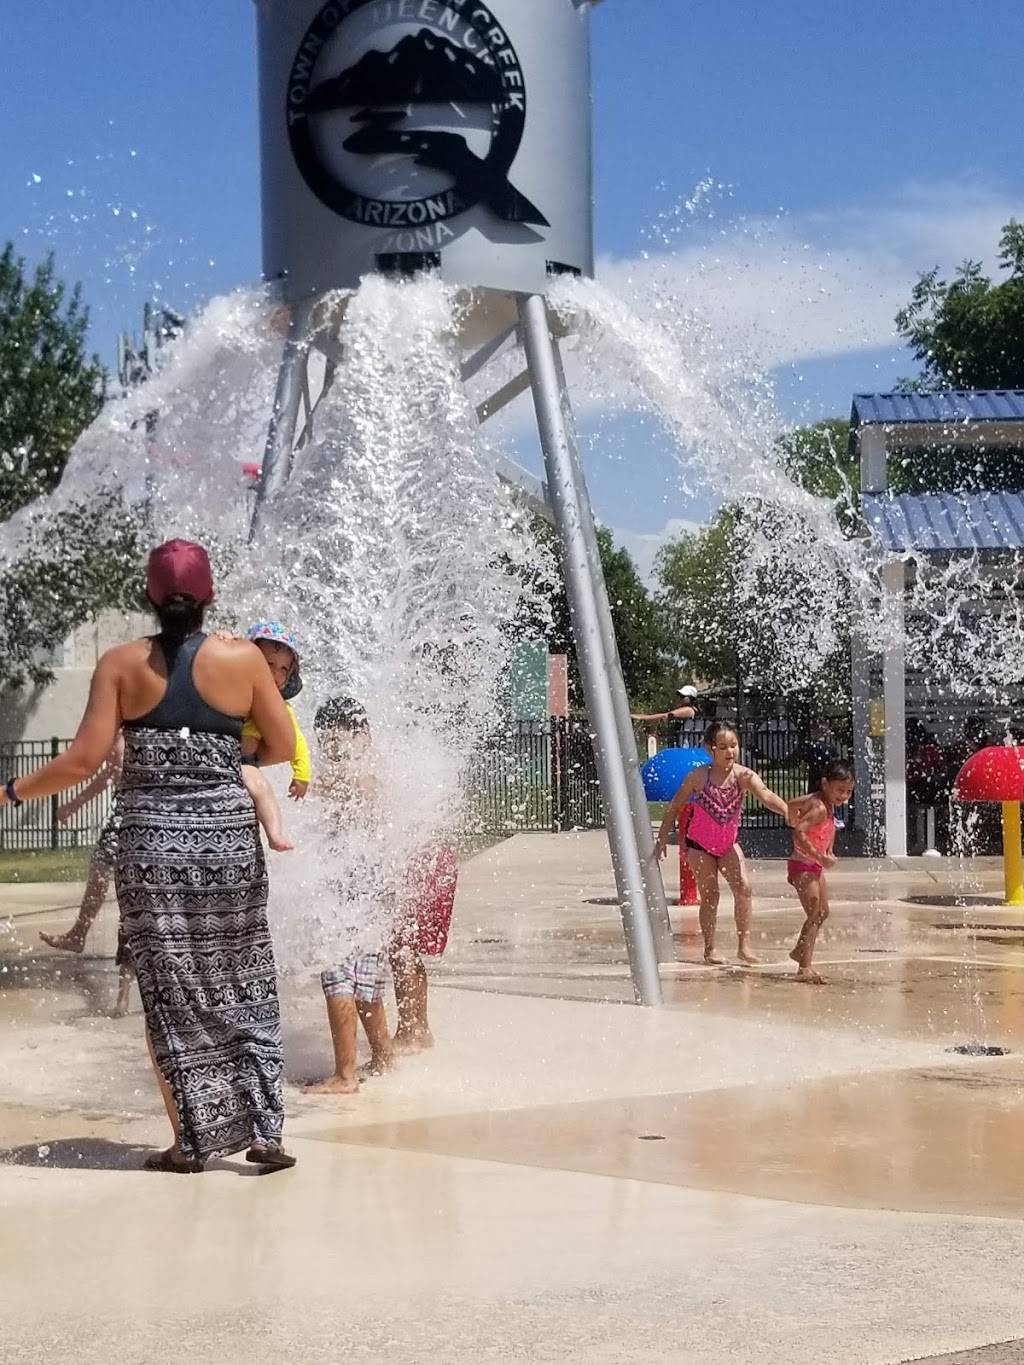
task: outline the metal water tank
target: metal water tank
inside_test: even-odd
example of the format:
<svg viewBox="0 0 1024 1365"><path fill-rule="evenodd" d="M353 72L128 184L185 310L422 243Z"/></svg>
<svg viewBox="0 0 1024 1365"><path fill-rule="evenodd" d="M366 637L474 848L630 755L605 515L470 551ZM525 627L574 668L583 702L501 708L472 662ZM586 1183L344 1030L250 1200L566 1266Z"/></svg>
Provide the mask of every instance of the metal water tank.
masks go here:
<svg viewBox="0 0 1024 1365"><path fill-rule="evenodd" d="M501 291L541 292L551 271L593 272L589 0L256 0L259 16L264 272L292 302L340 288L354 288L369 271L439 267L443 278L457 285Z"/></svg>

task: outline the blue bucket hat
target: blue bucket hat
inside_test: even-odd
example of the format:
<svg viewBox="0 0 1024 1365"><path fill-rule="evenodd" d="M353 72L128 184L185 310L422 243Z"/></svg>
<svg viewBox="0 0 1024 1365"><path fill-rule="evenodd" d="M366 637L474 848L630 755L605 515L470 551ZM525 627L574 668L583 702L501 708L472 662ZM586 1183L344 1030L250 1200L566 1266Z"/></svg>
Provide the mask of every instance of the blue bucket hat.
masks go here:
<svg viewBox="0 0 1024 1365"><path fill-rule="evenodd" d="M275 621L261 621L252 625L247 632L247 638L253 642L267 640L285 647L291 651L293 658L293 664L287 680L281 691L282 697L288 702L301 692L303 686L300 674L300 653L297 637L280 623Z"/></svg>

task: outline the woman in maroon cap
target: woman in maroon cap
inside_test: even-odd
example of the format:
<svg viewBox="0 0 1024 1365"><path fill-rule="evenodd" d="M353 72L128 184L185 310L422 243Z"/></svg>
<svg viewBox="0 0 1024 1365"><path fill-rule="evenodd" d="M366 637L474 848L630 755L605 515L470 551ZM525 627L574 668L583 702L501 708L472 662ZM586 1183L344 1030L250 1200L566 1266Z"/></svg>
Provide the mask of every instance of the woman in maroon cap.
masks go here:
<svg viewBox="0 0 1024 1365"><path fill-rule="evenodd" d="M99 769L123 727L126 749L121 789L122 825L115 874L124 940L135 969L145 1012L149 1044L174 1134L173 1146L146 1161L149 1169L197 1174L207 1159L245 1149L248 1160L274 1169L295 1164L282 1147L282 1045L275 965L266 912L268 884L255 812L240 775L240 738L243 722L251 714L262 736L258 759L264 764L286 763L294 757L294 727L262 653L248 641L208 638L202 632L204 610L213 598L212 574L203 547L175 539L151 552L146 592L159 620L159 634L108 650L96 665L85 715L67 752L0 790L0 805L47 797L79 784Z"/></svg>

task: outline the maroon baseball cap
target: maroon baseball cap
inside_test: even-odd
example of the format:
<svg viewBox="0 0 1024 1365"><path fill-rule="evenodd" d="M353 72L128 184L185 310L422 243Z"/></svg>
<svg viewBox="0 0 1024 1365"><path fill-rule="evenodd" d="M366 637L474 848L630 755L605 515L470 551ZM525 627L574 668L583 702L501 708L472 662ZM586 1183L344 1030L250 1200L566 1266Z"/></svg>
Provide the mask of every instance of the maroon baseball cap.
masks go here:
<svg viewBox="0 0 1024 1365"><path fill-rule="evenodd" d="M146 586L147 594L154 606L163 606L172 596L181 595L191 597L201 606L212 602L214 591L212 574L207 552L200 544L174 538L151 551L148 563Z"/></svg>

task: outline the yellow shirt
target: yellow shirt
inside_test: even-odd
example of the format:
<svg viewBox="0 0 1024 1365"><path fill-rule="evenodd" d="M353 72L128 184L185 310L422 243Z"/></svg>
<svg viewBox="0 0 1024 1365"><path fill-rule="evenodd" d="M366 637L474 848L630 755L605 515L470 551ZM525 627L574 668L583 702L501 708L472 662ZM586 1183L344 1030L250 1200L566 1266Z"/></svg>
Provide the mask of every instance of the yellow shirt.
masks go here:
<svg viewBox="0 0 1024 1365"><path fill-rule="evenodd" d="M291 764L291 768L294 780L308 784L311 780L312 773L310 752L308 744L299 725L292 706L286 702L286 708L294 726L295 740L295 756ZM261 733L251 717L243 724L242 739L262 739Z"/></svg>

